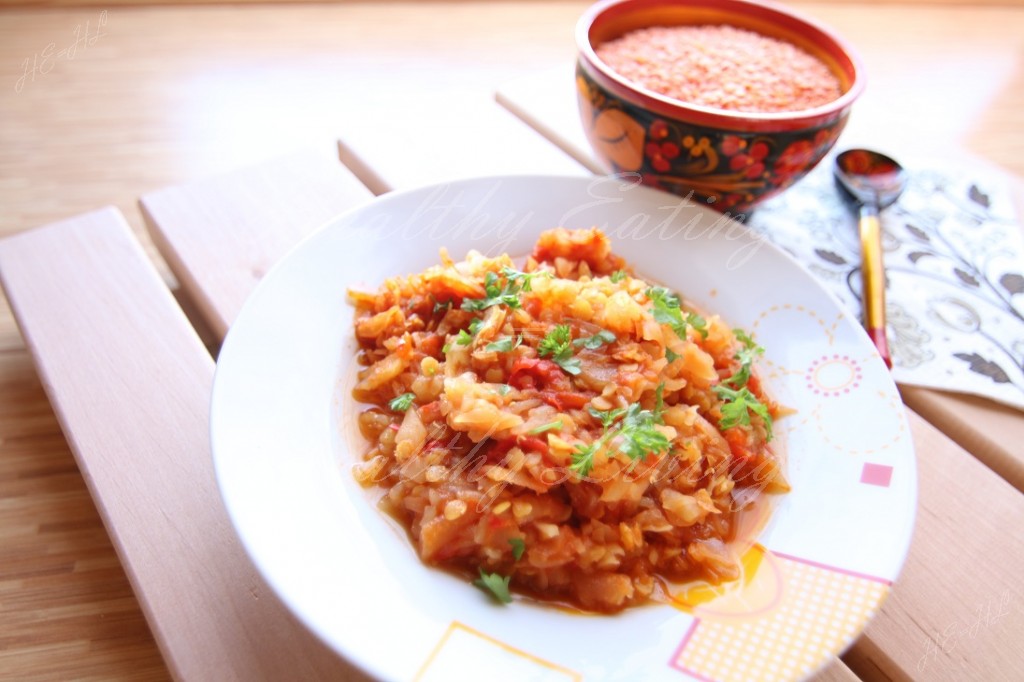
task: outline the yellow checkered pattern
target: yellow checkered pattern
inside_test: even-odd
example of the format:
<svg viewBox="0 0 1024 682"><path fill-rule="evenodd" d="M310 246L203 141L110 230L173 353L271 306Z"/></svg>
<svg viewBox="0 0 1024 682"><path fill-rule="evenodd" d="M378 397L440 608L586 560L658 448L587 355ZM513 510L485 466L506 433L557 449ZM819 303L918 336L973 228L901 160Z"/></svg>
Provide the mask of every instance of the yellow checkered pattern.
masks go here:
<svg viewBox="0 0 1024 682"><path fill-rule="evenodd" d="M783 575L783 597L773 612L755 617L714 615L702 616L674 662L676 666L707 680L747 682L792 680L803 677L819 666L829 656L838 653L860 632L890 590L887 583L776 556L772 559Z"/></svg>

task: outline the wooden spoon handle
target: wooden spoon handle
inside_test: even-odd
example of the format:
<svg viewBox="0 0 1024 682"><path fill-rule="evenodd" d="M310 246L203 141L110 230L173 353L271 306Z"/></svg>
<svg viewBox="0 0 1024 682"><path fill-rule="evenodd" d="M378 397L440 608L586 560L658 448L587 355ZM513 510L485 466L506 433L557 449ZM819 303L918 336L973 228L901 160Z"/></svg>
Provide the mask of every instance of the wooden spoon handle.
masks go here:
<svg viewBox="0 0 1024 682"><path fill-rule="evenodd" d="M859 230L862 254L862 273L864 325L887 367L892 367L886 333L885 288L885 275L881 244L881 231L877 207L866 203L861 209L859 220Z"/></svg>

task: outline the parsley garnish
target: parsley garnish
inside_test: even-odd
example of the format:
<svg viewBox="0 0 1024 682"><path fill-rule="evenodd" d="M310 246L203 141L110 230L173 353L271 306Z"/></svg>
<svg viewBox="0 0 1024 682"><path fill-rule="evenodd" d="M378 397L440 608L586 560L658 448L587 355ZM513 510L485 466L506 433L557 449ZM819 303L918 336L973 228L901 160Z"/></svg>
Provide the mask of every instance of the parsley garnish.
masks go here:
<svg viewBox="0 0 1024 682"><path fill-rule="evenodd" d="M572 358L572 348L571 329L568 324L561 324L555 326L541 341L538 346L538 352L541 357L551 357L553 361L569 374L576 375L581 372L581 364L578 358Z"/></svg>
<svg viewBox="0 0 1024 682"><path fill-rule="evenodd" d="M541 341L538 346L538 351L541 356L556 355L565 352L571 353L571 329L569 325L565 324L560 324L551 329Z"/></svg>
<svg viewBox="0 0 1024 682"><path fill-rule="evenodd" d="M545 271L537 271L528 273L516 270L505 265L501 271L509 282L522 281L522 291L528 292L532 291L532 280L537 277L553 278L553 273Z"/></svg>
<svg viewBox="0 0 1024 682"><path fill-rule="evenodd" d="M772 417L767 407L746 387L736 389L720 384L713 387L714 392L725 401L721 407L721 419L719 425L723 430L740 425L750 425L750 413L752 412L763 419L766 431L766 439L770 441L773 437L772 428Z"/></svg>
<svg viewBox="0 0 1024 682"><path fill-rule="evenodd" d="M694 312L688 312L685 319L686 323L693 328L700 334L702 338L706 339L708 335L707 322L702 316Z"/></svg>
<svg viewBox="0 0 1024 682"><path fill-rule="evenodd" d="M606 330L602 330L592 336L588 337L582 337L573 341L572 346L581 347L591 350L595 350L605 344L612 344L617 340L614 334Z"/></svg>
<svg viewBox="0 0 1024 682"><path fill-rule="evenodd" d="M623 437L618 449L633 460L641 460L649 454L657 454L668 450L670 443L668 437L654 427L660 420L660 413L656 414L649 410L643 410L638 403L633 403L628 408L622 420L619 434Z"/></svg>
<svg viewBox="0 0 1024 682"><path fill-rule="evenodd" d="M656 395L656 406L654 411L642 409L640 403L634 403L625 408L603 411L587 408L591 415L600 420L605 430L604 434L596 441L588 445L577 445L573 455L573 462L570 468L585 477L593 467L593 459L602 446L616 436L621 436L621 441L617 449L635 462L643 459L650 454L659 454L668 450L671 444L667 436L657 429L656 425L661 423L663 385L659 385ZM618 429L609 428L618 420Z"/></svg>
<svg viewBox="0 0 1024 682"><path fill-rule="evenodd" d="M617 270L610 275L610 281L613 283L617 283L623 280L626 276L625 270Z"/></svg>
<svg viewBox="0 0 1024 682"><path fill-rule="evenodd" d="M572 463L569 468L583 476L587 476L593 467L593 460L599 448L603 443L603 438L595 442L588 445L577 445L572 455Z"/></svg>
<svg viewBox="0 0 1024 682"><path fill-rule="evenodd" d="M389 401L388 405L391 410L398 412L405 412L410 408L415 398L415 394L411 392L407 392L396 397Z"/></svg>
<svg viewBox="0 0 1024 682"><path fill-rule="evenodd" d="M443 311L447 311L452 305L452 300L449 300L442 302L435 301L433 308L433 314Z"/></svg>
<svg viewBox="0 0 1024 682"><path fill-rule="evenodd" d="M455 338L455 343L461 346L468 346L473 342L474 338L485 322L479 318L475 318L468 324L468 332L465 328L459 331ZM442 351L446 353L451 344L446 344Z"/></svg>
<svg viewBox="0 0 1024 682"><path fill-rule="evenodd" d="M501 575L496 573L486 573L482 568L478 568L480 577L472 583L486 592L490 593L495 599L501 603L506 604L512 601L511 596L508 589L510 577Z"/></svg>
<svg viewBox="0 0 1024 682"><path fill-rule="evenodd" d="M552 277L551 273L544 272L525 273L506 266L501 269L501 276L504 280L504 284L499 284L499 277L497 273L489 272L485 275L485 298L479 299L464 299L462 303L462 309L468 311L480 311L496 305L505 305L510 308L516 309L521 307L521 302L519 296L521 292L528 292L532 290L532 279L538 276Z"/></svg>
<svg viewBox="0 0 1024 682"><path fill-rule="evenodd" d="M511 386L507 384L498 384L497 389L498 393L502 396L506 396L511 390Z"/></svg>
<svg viewBox="0 0 1024 682"><path fill-rule="evenodd" d="M498 285L498 276L493 272L488 272L485 277L484 287L486 296L482 299L464 299L461 306L464 311L480 311L496 305L505 305L511 308L518 308L522 306L519 297L521 286L512 281L506 280L504 286Z"/></svg>
<svg viewBox="0 0 1024 682"><path fill-rule="evenodd" d="M532 436L538 434L553 430L561 430L563 426L562 420L558 420L538 426L526 432Z"/></svg>
<svg viewBox="0 0 1024 682"><path fill-rule="evenodd" d="M706 319L696 313L690 312L683 316L679 297L666 288L651 286L644 293L653 302L652 315L656 322L670 326L680 338L686 339L686 326L692 326L704 339L708 335Z"/></svg>
<svg viewBox="0 0 1024 682"><path fill-rule="evenodd" d="M451 347L450 343L445 343L442 348L442 354L446 354L450 351Z"/></svg>
<svg viewBox="0 0 1024 682"><path fill-rule="evenodd" d="M522 556L525 550L525 541L520 538L510 538L508 541L512 548L512 552L514 560L518 561Z"/></svg>
<svg viewBox="0 0 1024 682"><path fill-rule="evenodd" d="M764 353L764 348L756 344L753 340L747 333L740 329L733 329L734 333L736 337L743 345L733 357L741 362L739 370L723 382L731 385L736 388L743 388L748 382L750 378L753 364L756 358Z"/></svg>
<svg viewBox="0 0 1024 682"><path fill-rule="evenodd" d="M486 351L509 352L520 345L522 341L522 336L518 335L514 340L512 337L506 337L497 341L488 344L485 348Z"/></svg>
<svg viewBox="0 0 1024 682"><path fill-rule="evenodd" d="M666 357L669 362L672 362L677 359L681 356L669 348L665 347L665 353Z"/></svg>
<svg viewBox="0 0 1024 682"><path fill-rule="evenodd" d="M626 413L626 408L619 408L612 410L604 411L598 410L592 406L588 406L588 412L593 416L602 422L602 426L606 429L617 419Z"/></svg>

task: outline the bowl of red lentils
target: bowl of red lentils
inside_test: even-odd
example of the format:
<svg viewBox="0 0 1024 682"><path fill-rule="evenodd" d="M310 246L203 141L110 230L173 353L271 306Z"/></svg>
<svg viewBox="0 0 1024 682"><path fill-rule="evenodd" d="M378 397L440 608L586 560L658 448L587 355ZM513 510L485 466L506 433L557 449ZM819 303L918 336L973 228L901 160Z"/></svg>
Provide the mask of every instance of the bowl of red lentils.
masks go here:
<svg viewBox="0 0 1024 682"><path fill-rule="evenodd" d="M780 5L750 0L602 0L586 11L577 24L577 97L583 127L593 150L610 173L638 173L643 183L732 214L740 214L796 183L829 152L846 123L853 103L863 90L864 70L858 55L831 30Z"/></svg>

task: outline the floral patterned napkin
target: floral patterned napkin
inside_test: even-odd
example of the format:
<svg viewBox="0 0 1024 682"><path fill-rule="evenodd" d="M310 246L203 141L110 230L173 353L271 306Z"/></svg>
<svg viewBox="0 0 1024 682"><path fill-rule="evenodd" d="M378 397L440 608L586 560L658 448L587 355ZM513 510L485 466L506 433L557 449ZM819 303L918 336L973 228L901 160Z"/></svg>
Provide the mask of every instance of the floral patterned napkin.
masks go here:
<svg viewBox="0 0 1024 682"><path fill-rule="evenodd" d="M883 247L887 278L887 320L896 382L981 395L1024 410L1024 240L1015 218L1009 189L1001 177L976 169L909 167L909 186L898 202L882 212ZM747 218L747 225L790 253L859 316L861 311L860 251L856 215L833 182L831 156L788 192L763 204Z"/></svg>

